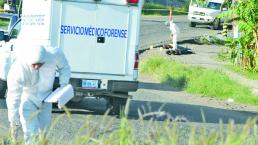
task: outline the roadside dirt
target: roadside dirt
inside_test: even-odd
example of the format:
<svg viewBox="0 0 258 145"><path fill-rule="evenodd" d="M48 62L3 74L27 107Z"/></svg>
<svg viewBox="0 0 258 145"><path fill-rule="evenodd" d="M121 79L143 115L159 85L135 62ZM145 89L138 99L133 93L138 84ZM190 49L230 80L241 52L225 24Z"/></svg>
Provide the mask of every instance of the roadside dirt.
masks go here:
<svg viewBox="0 0 258 145"><path fill-rule="evenodd" d="M190 94L180 90L177 90L165 84L161 84L156 80L149 76L145 76L140 73L139 78L140 84L139 89L136 93L136 99L143 99L143 100L152 98L152 101L171 102L177 103L197 105L218 108L236 110L245 111L249 111L258 113L258 107L249 105L240 104L235 102L231 102L223 100L217 100L211 97L202 97L204 96ZM223 46L211 45L199 45L195 44L185 43L178 46L185 48L191 49L193 53L185 53L181 55L167 55L166 50L158 48L151 49L146 51L140 55L140 59L143 59L152 54L160 54L164 56L181 62L187 64L196 65L204 67L210 69L218 69L222 71L233 79L239 82L252 88L254 94L258 94L258 81L246 79L246 78L228 70L223 66L224 63L216 60L217 53L223 49L227 49Z"/></svg>

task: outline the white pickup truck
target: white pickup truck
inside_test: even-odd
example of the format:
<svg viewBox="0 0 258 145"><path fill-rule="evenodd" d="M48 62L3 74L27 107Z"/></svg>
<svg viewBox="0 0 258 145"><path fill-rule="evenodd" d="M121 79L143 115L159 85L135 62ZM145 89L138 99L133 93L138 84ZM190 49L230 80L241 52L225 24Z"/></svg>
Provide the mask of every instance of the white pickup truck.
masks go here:
<svg viewBox="0 0 258 145"><path fill-rule="evenodd" d="M139 54L138 50L139 46L139 36L141 12L144 0L23 0L22 11L22 16L20 22L13 27L19 30L17 39L11 36L11 41L5 43L16 52L15 45L22 41L31 41L28 43L38 43L61 48L64 52L71 66L72 75L70 81L75 90L75 98L79 100L85 97L102 97L106 99L110 108L112 113L119 113L120 109L125 105L129 97L128 92L135 91L138 89L138 72ZM1 84L3 84L6 78L1 78ZM5 89L1 88L2 94L4 93Z"/></svg>
<svg viewBox="0 0 258 145"><path fill-rule="evenodd" d="M188 18L190 27L194 27L198 24L204 24L213 26L211 28L216 30L219 29L219 28L223 22L223 20L219 18L218 17L221 12L222 14L222 11L226 11L229 7L229 5L231 4L223 2L226 0L208 0L206 4L203 7L199 5L191 0L191 2L189 6Z"/></svg>

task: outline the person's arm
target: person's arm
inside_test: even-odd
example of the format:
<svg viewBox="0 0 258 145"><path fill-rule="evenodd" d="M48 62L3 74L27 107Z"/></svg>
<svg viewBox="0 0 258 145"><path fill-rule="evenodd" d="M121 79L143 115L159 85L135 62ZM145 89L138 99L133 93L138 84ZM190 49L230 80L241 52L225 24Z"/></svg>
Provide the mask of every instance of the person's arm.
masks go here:
<svg viewBox="0 0 258 145"><path fill-rule="evenodd" d="M70 75L71 77L71 72L70 67L66 58L64 54L60 49L57 54L58 58L57 56L58 60L57 58L57 69L59 76L59 83L61 87L67 85L69 83Z"/></svg>
<svg viewBox="0 0 258 145"><path fill-rule="evenodd" d="M7 93L7 97L6 101L8 110L8 119L12 126L13 125L19 125L20 123L19 118L20 118L19 114L19 110L21 97L23 90L24 80L23 76L23 72L20 66L15 63L15 64L12 65L10 70L8 74L7 81L8 89Z"/></svg>

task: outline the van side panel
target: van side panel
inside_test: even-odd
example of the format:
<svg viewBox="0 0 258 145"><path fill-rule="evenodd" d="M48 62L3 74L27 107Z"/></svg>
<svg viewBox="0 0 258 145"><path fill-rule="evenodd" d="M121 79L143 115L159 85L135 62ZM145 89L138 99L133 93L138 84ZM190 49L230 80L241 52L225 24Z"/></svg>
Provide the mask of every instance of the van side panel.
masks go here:
<svg viewBox="0 0 258 145"><path fill-rule="evenodd" d="M23 3L22 17L21 24L21 30L19 36L19 37L23 39L38 40L49 40L50 36L50 30L51 24L50 25L51 16L50 18L51 11L52 1L48 0L32 0L34 1L28 0L24 0Z"/></svg>
<svg viewBox="0 0 258 145"><path fill-rule="evenodd" d="M60 27L62 16L62 6L60 2L55 0L53 2L52 0L51 16L50 15L51 19L50 36L50 45L56 47L61 48L60 45Z"/></svg>

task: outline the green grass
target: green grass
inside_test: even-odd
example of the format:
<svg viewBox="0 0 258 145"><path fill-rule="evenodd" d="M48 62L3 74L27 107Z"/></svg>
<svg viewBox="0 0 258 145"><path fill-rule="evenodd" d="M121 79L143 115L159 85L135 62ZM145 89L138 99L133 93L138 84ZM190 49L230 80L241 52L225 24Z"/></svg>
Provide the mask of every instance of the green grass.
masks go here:
<svg viewBox="0 0 258 145"><path fill-rule="evenodd" d="M222 50L218 53L217 58L220 61L228 62L228 65L227 63L225 66L226 68L243 76L249 79L254 80L258 80L258 69L257 72L241 68L242 67L234 65L231 63L229 63L231 60L230 61L230 56L229 51ZM257 63L258 65L258 62Z"/></svg>
<svg viewBox="0 0 258 145"><path fill-rule="evenodd" d="M227 126L220 122L218 125L206 126L196 126L199 124L194 124L188 123L182 124L172 121L166 121L162 122L153 120L147 121L140 119L132 122L124 117L120 119L120 124L116 124L117 128L112 128L112 124L115 124L113 118L106 119L105 115L103 120L95 124L90 122L91 118L88 116L85 117L85 122L78 131L70 143L66 142L62 140L62 134L58 135L61 137L52 141L45 137L39 137L37 141L33 145L60 145L58 144L67 145L136 145L175 145L179 144L192 145L257 145L258 141L257 125L256 124L257 118L250 119L243 125L239 127L235 125L231 121ZM0 138L0 145L23 145L22 141L16 144L9 141L8 142L8 138ZM133 122L135 123L137 121L139 125L133 127ZM143 128L140 130L136 129Z"/></svg>
<svg viewBox="0 0 258 145"><path fill-rule="evenodd" d="M5 29L3 30L7 30L8 29L9 21L8 19L0 19L0 28Z"/></svg>
<svg viewBox="0 0 258 145"><path fill-rule="evenodd" d="M216 60L228 62L230 61L229 49L227 48L221 48L218 54L217 53L217 57Z"/></svg>
<svg viewBox="0 0 258 145"><path fill-rule="evenodd" d="M255 72L248 70L243 69L238 66L237 66L230 64L225 66L227 67L227 68L239 74L241 74L241 75L246 77L247 78L254 80L258 80L258 72Z"/></svg>
<svg viewBox="0 0 258 145"><path fill-rule="evenodd" d="M152 15L163 16L167 16L169 15L169 11L171 7L162 5L157 3L145 2L143 7L142 14L145 15ZM188 11L188 6L186 9L186 6L181 6L183 7L173 7L173 15L187 15Z"/></svg>
<svg viewBox="0 0 258 145"><path fill-rule="evenodd" d="M4 6L5 0L0 0L0 7L3 8Z"/></svg>
<svg viewBox="0 0 258 145"><path fill-rule="evenodd" d="M190 93L197 94L204 96L212 97L223 100L230 98L234 99L236 102L255 105L258 106L258 96L252 95L250 88L242 85L231 79L231 78L220 71L209 70L199 67L182 64L168 59L158 55L154 55L142 61L140 67L140 71L144 74L150 75L164 83L171 85L171 86L180 90L184 90Z"/></svg>

